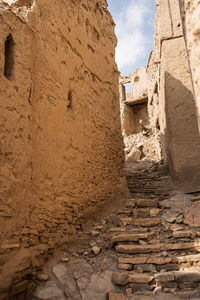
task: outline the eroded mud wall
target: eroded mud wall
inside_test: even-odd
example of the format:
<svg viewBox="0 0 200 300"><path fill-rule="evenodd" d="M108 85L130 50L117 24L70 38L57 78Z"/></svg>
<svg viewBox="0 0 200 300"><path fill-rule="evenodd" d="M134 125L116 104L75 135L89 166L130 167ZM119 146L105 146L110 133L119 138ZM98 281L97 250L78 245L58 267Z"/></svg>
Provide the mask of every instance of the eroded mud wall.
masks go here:
<svg viewBox="0 0 200 300"><path fill-rule="evenodd" d="M193 86L193 82L190 70L188 56L184 37L184 33L182 25L181 8L179 0L162 0L157 2L157 32L160 42L160 57L161 61L160 74L160 79L161 95L159 100L160 110L162 116L161 121L161 130L165 144L165 151L167 160L170 166L171 172L177 183L177 187L182 189L186 192L192 192L200 190L200 138L198 129L197 116Z"/></svg>
<svg viewBox="0 0 200 300"><path fill-rule="evenodd" d="M0 261L2 274L0 278L2 295L7 292L8 278L16 284L25 277L20 273L25 269L17 269L17 262L23 262L23 256L27 257L26 274L30 273L34 267L40 267L44 259L38 259L37 263L30 259L32 250L26 250L23 255L13 258L21 249L35 247L38 256L68 240L75 231L81 229L88 216L97 212L100 205L118 194L122 187L123 177L123 146L121 134L118 92L118 72L114 58L116 39L114 32L114 24L108 11L106 1L44 0L35 1L5 1L14 3L10 6L4 1L0 1L0 26L1 30L0 45L0 186ZM17 279L8 275L19 271Z"/></svg>
<svg viewBox="0 0 200 300"><path fill-rule="evenodd" d="M189 57L190 66L192 74L193 79L193 83L195 94L195 100L197 109L199 130L200 130L200 59L199 55L200 43L200 21L199 23L200 15L200 4L198 0L181 0L181 12L184 28L184 34L188 53Z"/></svg>

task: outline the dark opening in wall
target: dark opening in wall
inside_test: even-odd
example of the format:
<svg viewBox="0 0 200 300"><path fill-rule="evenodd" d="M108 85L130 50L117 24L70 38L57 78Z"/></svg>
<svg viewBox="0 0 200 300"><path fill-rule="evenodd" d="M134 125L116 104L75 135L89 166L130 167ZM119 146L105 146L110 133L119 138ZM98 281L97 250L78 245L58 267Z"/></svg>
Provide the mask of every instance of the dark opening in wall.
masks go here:
<svg viewBox="0 0 200 300"><path fill-rule="evenodd" d="M138 77L137 75L134 79L134 82L138 82L140 79L139 75Z"/></svg>
<svg viewBox="0 0 200 300"><path fill-rule="evenodd" d="M70 110L72 107L72 97L73 99L72 95L72 91L70 90L69 89L68 96L68 102L67 106Z"/></svg>
<svg viewBox="0 0 200 300"><path fill-rule="evenodd" d="M136 104L138 105L133 105L133 116L135 124L134 129L134 133L136 134L143 131L145 127L149 125L149 119L148 114L147 103L145 102L146 103Z"/></svg>
<svg viewBox="0 0 200 300"><path fill-rule="evenodd" d="M160 130L160 126L159 119L157 119L156 122L156 127L159 131Z"/></svg>
<svg viewBox="0 0 200 300"><path fill-rule="evenodd" d="M12 80L13 79L14 61L14 51L15 45L11 34L9 34L7 38L6 37L4 54L5 58L4 71L4 75L8 80Z"/></svg>
<svg viewBox="0 0 200 300"><path fill-rule="evenodd" d="M124 83L126 98L126 100L129 100L131 96L131 82L127 82L125 83Z"/></svg>

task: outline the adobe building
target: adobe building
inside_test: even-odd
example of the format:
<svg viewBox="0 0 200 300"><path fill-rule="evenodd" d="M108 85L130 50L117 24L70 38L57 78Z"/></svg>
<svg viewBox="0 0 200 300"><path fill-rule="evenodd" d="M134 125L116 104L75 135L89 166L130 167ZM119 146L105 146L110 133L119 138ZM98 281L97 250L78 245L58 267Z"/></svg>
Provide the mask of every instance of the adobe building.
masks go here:
<svg viewBox="0 0 200 300"><path fill-rule="evenodd" d="M155 43L154 51L151 52L147 66L138 70L125 78L120 78L121 110L122 126L125 137L125 143L127 147L127 158L137 161L143 159L156 161L162 158L168 166L177 188L187 192L195 192L200 191L200 154L199 113L200 107L198 82L199 78L199 56L198 52L199 46L199 22L197 21L200 11L197 1L161 0L156 0L156 7L155 30ZM123 84L131 82L131 95L126 95ZM143 134L138 137L137 127ZM149 142L151 150L154 149L153 154L149 149ZM153 142L150 142L153 134ZM149 134L148 138L146 137L149 130Z"/></svg>
<svg viewBox="0 0 200 300"><path fill-rule="evenodd" d="M114 32L114 22L107 8L107 0L86 1L68 0L0 0L0 7L0 160L0 300L12 299L28 290L28 295L35 287L34 282L37 271L41 269L49 255L56 249L71 241L74 235L84 228L88 220L98 217L102 209L106 211L108 202L115 206L117 199L126 193L124 175L123 133L127 160L133 162L148 160L155 162L163 161L168 166L177 188L187 193L200 192L200 121L199 56L200 30L198 22L200 15L198 0L156 0L155 37L155 48L151 53L146 67L137 70L129 76L120 78L120 104L119 102L119 74L115 61L115 49L117 42ZM131 93L127 96L124 87L126 83L131 83ZM120 120L120 105L122 120L122 134ZM154 225L161 224L159 219Z"/></svg>
<svg viewBox="0 0 200 300"><path fill-rule="evenodd" d="M115 47L117 42L114 32L114 23L108 10L106 1L77 1L19 0L0 1L0 26L1 30L0 45L0 212L0 299L9 293L15 293L22 278L44 264L45 256L55 248L70 240L77 230L81 229L89 218L94 216L103 205L112 199L116 200L124 188L124 177L123 168L124 164L123 143L121 133L118 87L118 72L115 60Z"/></svg>

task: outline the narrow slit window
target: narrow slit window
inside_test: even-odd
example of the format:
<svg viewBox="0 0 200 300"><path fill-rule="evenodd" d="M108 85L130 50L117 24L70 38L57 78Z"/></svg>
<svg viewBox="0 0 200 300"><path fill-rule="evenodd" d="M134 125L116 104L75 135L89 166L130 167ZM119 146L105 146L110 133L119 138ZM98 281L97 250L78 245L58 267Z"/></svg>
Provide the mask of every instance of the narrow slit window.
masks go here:
<svg viewBox="0 0 200 300"><path fill-rule="evenodd" d="M8 80L12 80L13 79L14 63L14 49L15 45L11 34L6 38L5 45L5 54L4 52L5 57L4 74L4 75Z"/></svg>
<svg viewBox="0 0 200 300"><path fill-rule="evenodd" d="M126 100L129 100L131 97L131 82L128 82L124 84L125 88L126 98Z"/></svg>

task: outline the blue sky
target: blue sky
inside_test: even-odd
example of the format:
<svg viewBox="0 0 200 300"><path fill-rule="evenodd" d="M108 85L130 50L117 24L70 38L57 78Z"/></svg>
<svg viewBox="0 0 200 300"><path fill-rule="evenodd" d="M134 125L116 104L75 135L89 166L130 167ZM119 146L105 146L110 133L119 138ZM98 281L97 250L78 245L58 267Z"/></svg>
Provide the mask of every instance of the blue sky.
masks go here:
<svg viewBox="0 0 200 300"><path fill-rule="evenodd" d="M154 5L154 0L108 0L108 8L112 15L116 24L116 34L118 38L118 45L116 49L116 60L120 71L122 75L127 75L133 72L136 68L146 66L150 51L153 50L153 36L154 16L155 10Z"/></svg>

